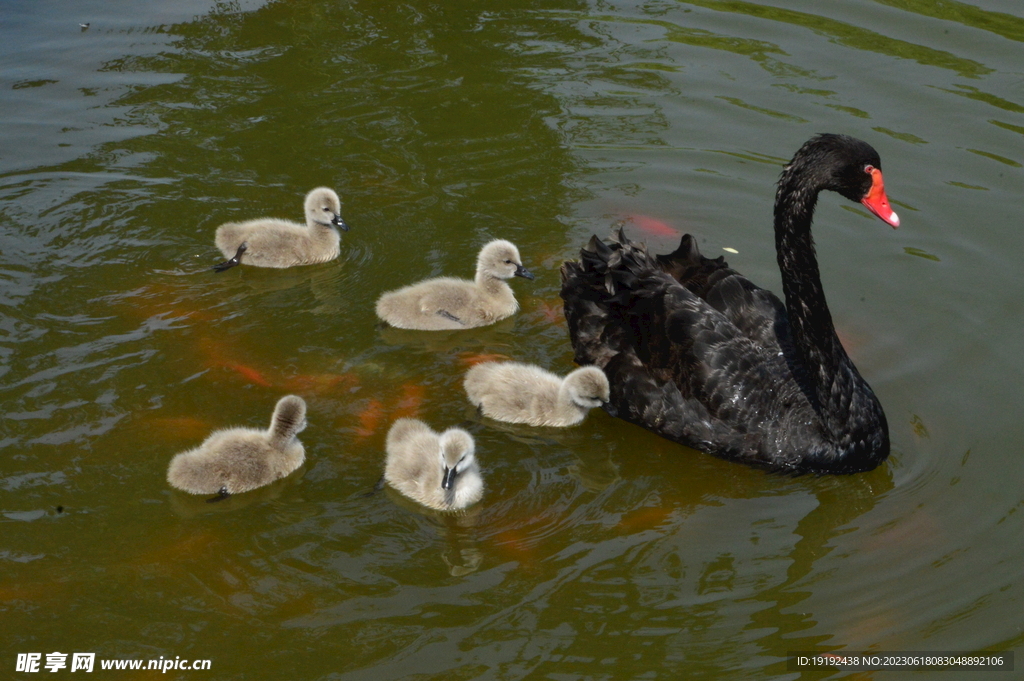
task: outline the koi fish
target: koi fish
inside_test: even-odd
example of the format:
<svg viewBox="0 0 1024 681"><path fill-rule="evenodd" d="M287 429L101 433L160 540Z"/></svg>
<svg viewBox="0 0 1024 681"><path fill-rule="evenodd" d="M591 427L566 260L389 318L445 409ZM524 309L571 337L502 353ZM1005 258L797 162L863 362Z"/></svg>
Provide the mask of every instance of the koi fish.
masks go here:
<svg viewBox="0 0 1024 681"><path fill-rule="evenodd" d="M639 532L661 526L671 514L674 509L656 506L654 507L644 507L627 512L621 518L617 526L621 530L631 533Z"/></svg>
<svg viewBox="0 0 1024 681"><path fill-rule="evenodd" d="M268 380L257 370L248 366L236 363L225 363L223 366L240 374L250 382L265 387L271 387L274 385Z"/></svg>
<svg viewBox="0 0 1024 681"><path fill-rule="evenodd" d="M564 307L561 301L550 303L546 301L540 301L538 305L538 309L545 321L551 324L565 325L564 314Z"/></svg>
<svg viewBox="0 0 1024 681"><path fill-rule="evenodd" d="M664 222L652 217L641 215L633 215L628 218L635 226L648 235L660 237L681 237L680 232Z"/></svg>
<svg viewBox="0 0 1024 681"><path fill-rule="evenodd" d="M202 419L194 417L182 416L184 417L164 417L145 419L145 427L149 430L156 430L162 438L197 439L203 439L214 429L210 423Z"/></svg>
<svg viewBox="0 0 1024 681"><path fill-rule="evenodd" d="M409 383L402 386L402 394L396 401L392 410L394 418L398 418L407 417L412 418L417 416L421 405L425 396L425 390L423 386L416 384Z"/></svg>
<svg viewBox="0 0 1024 681"><path fill-rule="evenodd" d="M378 425L385 413L384 406L381 402L375 399L371 399L364 410L358 415L359 425L355 430L355 434L358 439L366 438L371 436L377 432Z"/></svg>
<svg viewBox="0 0 1024 681"><path fill-rule="evenodd" d="M497 353L478 353L462 352L459 356L459 362L467 367L471 367L481 363L503 361L511 361L510 357L506 355Z"/></svg>
<svg viewBox="0 0 1024 681"><path fill-rule="evenodd" d="M319 393L335 390L344 390L351 391L359 386L359 378L353 373L339 374L329 374L297 375L283 379L280 383L280 387L291 393L306 393L310 392Z"/></svg>

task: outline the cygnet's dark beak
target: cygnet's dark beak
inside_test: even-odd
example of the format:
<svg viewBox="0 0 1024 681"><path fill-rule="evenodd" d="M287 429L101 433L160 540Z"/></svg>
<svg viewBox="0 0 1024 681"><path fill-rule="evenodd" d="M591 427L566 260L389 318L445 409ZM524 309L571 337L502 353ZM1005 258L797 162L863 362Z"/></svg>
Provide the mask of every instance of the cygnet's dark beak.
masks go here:
<svg viewBox="0 0 1024 681"><path fill-rule="evenodd" d="M604 402L602 405L603 410L611 416L616 418L618 414L616 407L609 402Z"/></svg>
<svg viewBox="0 0 1024 681"><path fill-rule="evenodd" d="M516 269L514 273L515 276L522 277L530 280L534 280L535 276L530 272L521 264L517 264Z"/></svg>
<svg viewBox="0 0 1024 681"><path fill-rule="evenodd" d="M450 490L453 486L457 473L456 469L445 466L441 487L446 490Z"/></svg>
<svg viewBox="0 0 1024 681"><path fill-rule="evenodd" d="M336 214L331 221L332 225L344 231L349 231L349 227L345 222L340 214Z"/></svg>

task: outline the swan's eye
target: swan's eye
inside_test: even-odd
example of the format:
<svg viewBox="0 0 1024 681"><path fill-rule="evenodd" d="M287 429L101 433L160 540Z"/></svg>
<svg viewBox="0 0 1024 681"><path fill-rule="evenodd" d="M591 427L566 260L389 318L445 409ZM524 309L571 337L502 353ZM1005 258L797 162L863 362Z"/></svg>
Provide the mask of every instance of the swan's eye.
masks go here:
<svg viewBox="0 0 1024 681"><path fill-rule="evenodd" d="M865 165L864 170L865 173L870 175L875 169L872 165L868 164L869 165Z"/></svg>

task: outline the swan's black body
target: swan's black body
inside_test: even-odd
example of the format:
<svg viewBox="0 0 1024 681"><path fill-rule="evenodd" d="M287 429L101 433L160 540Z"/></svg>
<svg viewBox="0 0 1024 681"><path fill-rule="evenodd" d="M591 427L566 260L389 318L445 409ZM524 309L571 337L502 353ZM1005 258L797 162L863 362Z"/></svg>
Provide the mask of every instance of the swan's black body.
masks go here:
<svg viewBox="0 0 1024 681"><path fill-rule="evenodd" d="M799 472L849 473L873 469L890 454L887 421L877 399L837 339L821 285L810 229L818 192L827 188L866 205L895 227L899 220L887 205L877 210L878 195L884 200L878 154L866 143L845 136L821 135L807 142L781 174L775 206L776 246L787 304L728 267L723 258L709 259L700 255L694 239L687 234L674 254L651 257L643 245L630 242L621 232L607 245L594 237L582 251L580 260L562 266L562 296L577 363L602 366L611 383L610 412L667 438L708 453L746 463Z"/></svg>

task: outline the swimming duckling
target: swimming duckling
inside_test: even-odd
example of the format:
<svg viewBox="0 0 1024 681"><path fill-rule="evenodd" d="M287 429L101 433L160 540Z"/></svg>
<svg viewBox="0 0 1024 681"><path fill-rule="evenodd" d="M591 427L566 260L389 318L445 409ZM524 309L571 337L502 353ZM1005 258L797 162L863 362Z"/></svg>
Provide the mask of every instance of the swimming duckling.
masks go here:
<svg viewBox="0 0 1024 681"><path fill-rule="evenodd" d="M463 329L488 325L510 316L519 308L511 287L504 280L516 276L534 280L534 275L524 268L517 247L506 240L494 240L484 246L478 256L475 281L446 277L433 278L380 295L376 307L377 316L395 328L430 330Z"/></svg>
<svg viewBox="0 0 1024 681"><path fill-rule="evenodd" d="M306 404L302 398L290 394L277 402L269 429L265 431L249 428L237 427L215 431L197 448L177 454L169 465L167 479L171 486L193 494L216 494L212 501L261 487L289 474L301 465L305 457L304 448L296 435L306 427Z"/></svg>
<svg viewBox="0 0 1024 681"><path fill-rule="evenodd" d="M595 366L581 367L568 374L564 379L537 366L514 362L485 362L470 368L464 380L464 387L471 403L480 408L484 415L497 420L541 426L563 427L577 424L582 421L590 409L601 406L609 400L609 383L603 371Z"/></svg>
<svg viewBox="0 0 1024 681"><path fill-rule="evenodd" d="M384 480L401 493L419 503L435 510L450 511L462 509L480 500L483 493L483 483L474 454L474 442L470 433L458 428L451 428L439 434L417 419L402 418L395 421L387 434Z"/></svg>
<svg viewBox="0 0 1024 681"><path fill-rule="evenodd" d="M348 232L348 227L340 215L341 204L337 193L330 188L318 187L309 192L305 199L306 225L275 218L262 218L239 223L226 223L217 228L215 242L227 260L213 267L218 273L240 264L244 253L246 264L262 267L281 268L326 262L337 258L340 253L340 235L336 227Z"/></svg>

